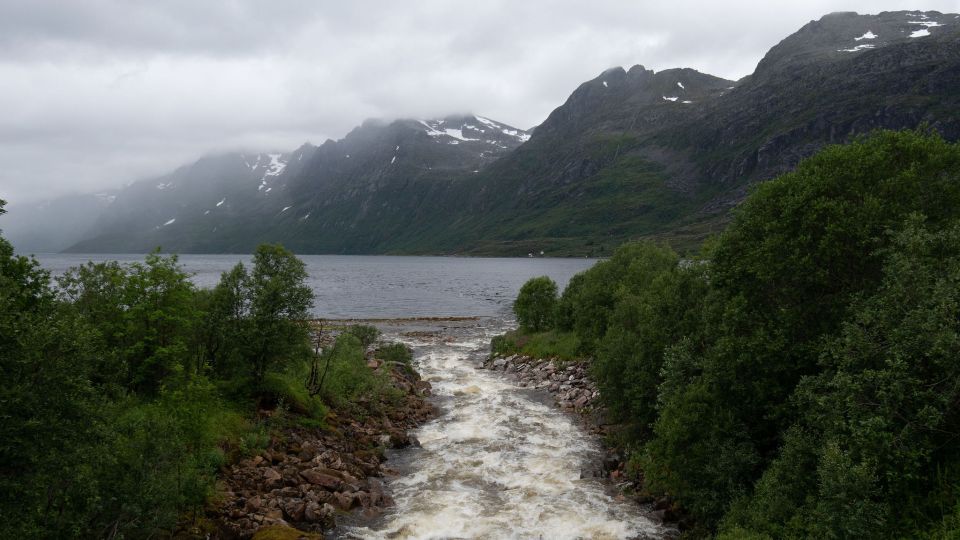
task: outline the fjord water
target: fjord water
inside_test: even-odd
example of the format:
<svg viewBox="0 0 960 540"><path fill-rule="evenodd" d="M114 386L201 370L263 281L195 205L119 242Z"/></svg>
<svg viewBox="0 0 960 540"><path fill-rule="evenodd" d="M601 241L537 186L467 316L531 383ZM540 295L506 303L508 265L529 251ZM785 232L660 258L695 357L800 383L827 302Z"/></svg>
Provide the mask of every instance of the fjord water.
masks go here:
<svg viewBox="0 0 960 540"><path fill-rule="evenodd" d="M413 433L423 446L392 452L388 464L400 473L388 483L397 506L374 522L350 521L340 530L341 537L381 539L394 538L540 538L547 539L664 537L668 531L653 524L636 505L618 501L604 481L581 477L582 470L595 468L600 459L599 443L572 419L534 391L520 388L500 374L475 368L488 351L490 338L513 325L509 307L522 284L531 277L549 275L562 288L574 274L591 266L594 260L529 258L523 259L351 256L303 256L316 298L315 315L330 318L409 319L377 322L387 337L412 346L418 371L432 386L442 414ZM240 261L249 262L248 255L183 255L179 260L199 286L213 286L221 273ZM142 261L143 255L42 255L39 261L55 274L90 260ZM408 320L414 317L477 317L466 320Z"/></svg>
<svg viewBox="0 0 960 540"><path fill-rule="evenodd" d="M509 312L509 307L521 285L532 276L549 275L562 288L574 274L591 266L596 261L589 259L530 258L485 258L301 255L309 274L309 284L315 295L314 315L326 318L395 318L461 316L499 316ZM179 256L179 261L196 284L205 287L214 287L222 273L241 261L250 268L250 255L206 255L188 254ZM115 260L123 263L143 261L143 254L42 254L37 256L42 265L56 275L91 260L96 262Z"/></svg>

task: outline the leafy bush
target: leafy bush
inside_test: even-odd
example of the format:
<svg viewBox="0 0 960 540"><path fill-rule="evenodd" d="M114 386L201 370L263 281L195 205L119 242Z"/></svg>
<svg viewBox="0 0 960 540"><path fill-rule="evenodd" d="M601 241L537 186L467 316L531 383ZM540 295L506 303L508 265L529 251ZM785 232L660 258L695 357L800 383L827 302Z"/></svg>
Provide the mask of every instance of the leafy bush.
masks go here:
<svg viewBox="0 0 960 540"><path fill-rule="evenodd" d="M363 348L367 348L376 342L380 335L380 331L375 327L371 325L351 325L346 331L358 339Z"/></svg>
<svg viewBox="0 0 960 540"><path fill-rule="evenodd" d="M376 352L376 356L386 362L402 364L408 366L412 363L412 352L409 346L402 343L388 343L380 346Z"/></svg>
<svg viewBox="0 0 960 540"><path fill-rule="evenodd" d="M557 299L557 285L553 280L546 276L529 279L521 288L512 308L522 329L534 332L538 332L548 329L553 325Z"/></svg>
<svg viewBox="0 0 960 540"><path fill-rule="evenodd" d="M274 405L282 403L292 412L309 417L316 420L323 420L326 416L328 411L319 397L310 395L304 383L310 369L304 361L298 364L289 366L284 372L270 372L265 375L260 391L262 398Z"/></svg>
<svg viewBox="0 0 960 540"><path fill-rule="evenodd" d="M343 407L350 406L363 399L365 403L370 404L390 392L384 375L375 373L368 367L364 354L365 349L360 340L351 333L342 333L336 340L334 346L325 351L323 355L329 355L329 370L322 391L327 402Z"/></svg>

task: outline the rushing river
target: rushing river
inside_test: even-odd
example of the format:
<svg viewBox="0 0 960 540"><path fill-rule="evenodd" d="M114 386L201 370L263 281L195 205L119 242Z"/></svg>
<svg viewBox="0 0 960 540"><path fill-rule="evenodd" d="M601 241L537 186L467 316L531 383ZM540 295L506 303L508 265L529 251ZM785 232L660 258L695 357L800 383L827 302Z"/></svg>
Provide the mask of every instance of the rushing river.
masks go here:
<svg viewBox="0 0 960 540"><path fill-rule="evenodd" d="M487 352L490 338L511 326L510 305L522 284L531 277L548 274L562 288L575 273L588 268L595 261L579 259L481 259L424 257L303 256L316 300L314 314L330 318L376 318L477 316L469 320L378 322L388 337L408 343L415 350L415 361L422 376L432 383L441 415L415 432L423 447L391 452L388 464L399 472L388 484L397 506L373 522L348 522L338 533L345 538L402 539L478 538L587 539L665 537L672 532L655 525L638 506L618 500L603 480L581 478L581 470L595 468L600 458L599 442L537 392L519 387L501 374L474 368ZM214 286L222 272L241 261L249 263L249 255L185 255L179 260L199 286ZM88 260L142 261L143 255L70 255L39 255L39 261L55 275Z"/></svg>
<svg viewBox="0 0 960 540"><path fill-rule="evenodd" d="M588 539L659 538L669 532L653 523L638 506L616 499L605 482L590 478L581 479L581 471L597 464L601 454L597 443L571 418L532 390L522 389L501 374L474 368L488 351L489 338L505 330L503 319L486 318L471 322L452 323L437 331L386 331L414 348L416 364L423 377L432 383L442 414L415 432L423 447L394 452L389 463L401 473L389 483L397 507L375 523L345 528L346 538L479 538Z"/></svg>

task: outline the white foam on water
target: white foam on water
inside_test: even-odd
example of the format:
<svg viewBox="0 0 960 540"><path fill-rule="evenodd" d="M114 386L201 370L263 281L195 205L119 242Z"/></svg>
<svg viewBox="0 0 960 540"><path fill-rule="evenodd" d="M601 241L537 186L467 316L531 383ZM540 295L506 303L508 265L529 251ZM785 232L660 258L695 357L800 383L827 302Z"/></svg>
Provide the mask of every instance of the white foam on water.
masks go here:
<svg viewBox="0 0 960 540"><path fill-rule="evenodd" d="M398 339L414 347L418 369L444 404L444 414L413 432L423 447L411 451L411 469L388 483L397 506L374 526L349 528L345 532L348 538L390 539L486 538L601 539L627 538L643 534L656 535L664 530L645 516L637 506L614 499L600 480L580 478L582 469L596 464L600 454L597 442L568 416L556 408L539 402L501 374L475 369L469 355L486 350L493 332L478 329L474 335L441 344L402 336Z"/></svg>

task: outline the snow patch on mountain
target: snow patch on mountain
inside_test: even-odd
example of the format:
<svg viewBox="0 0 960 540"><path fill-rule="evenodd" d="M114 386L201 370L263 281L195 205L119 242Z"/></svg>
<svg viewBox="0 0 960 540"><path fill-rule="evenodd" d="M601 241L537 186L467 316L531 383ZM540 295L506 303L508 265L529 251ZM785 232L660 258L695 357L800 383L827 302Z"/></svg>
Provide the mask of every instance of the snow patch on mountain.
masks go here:
<svg viewBox="0 0 960 540"><path fill-rule="evenodd" d="M876 47L872 44L864 44L862 45L858 45L852 48L846 49L838 49L838 52L856 52L862 50L871 49Z"/></svg>
<svg viewBox="0 0 960 540"><path fill-rule="evenodd" d="M512 129L508 127L481 116L476 116L476 119L485 125L501 132L502 133L516 138L522 142L525 142L530 139L530 134L518 130Z"/></svg>

